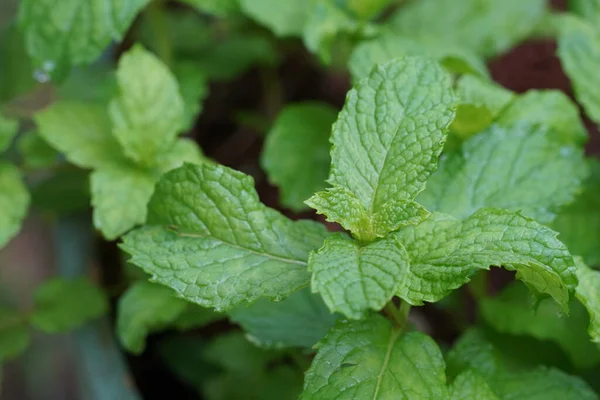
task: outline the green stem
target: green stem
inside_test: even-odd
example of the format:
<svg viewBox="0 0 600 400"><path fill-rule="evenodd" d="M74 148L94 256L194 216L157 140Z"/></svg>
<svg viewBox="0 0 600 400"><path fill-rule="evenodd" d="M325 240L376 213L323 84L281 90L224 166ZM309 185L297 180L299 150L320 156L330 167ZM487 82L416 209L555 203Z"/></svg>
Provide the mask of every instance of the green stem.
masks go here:
<svg viewBox="0 0 600 400"><path fill-rule="evenodd" d="M408 317L410 312L411 306L410 304L404 301L401 303L400 308L396 307L393 302L389 301L384 308L385 313L390 316L394 323L400 330L404 330L408 321Z"/></svg>
<svg viewBox="0 0 600 400"><path fill-rule="evenodd" d="M171 67L173 58L171 44L169 38L169 30L165 18L164 19L165 8L162 0L155 0L147 7L144 13L153 32L156 50L157 54L167 66Z"/></svg>

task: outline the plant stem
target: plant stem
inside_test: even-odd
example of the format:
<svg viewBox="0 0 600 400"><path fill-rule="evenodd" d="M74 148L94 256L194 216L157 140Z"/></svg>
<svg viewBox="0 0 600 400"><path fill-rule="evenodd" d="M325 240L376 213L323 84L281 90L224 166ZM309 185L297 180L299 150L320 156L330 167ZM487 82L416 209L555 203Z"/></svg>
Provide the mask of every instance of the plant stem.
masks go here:
<svg viewBox="0 0 600 400"><path fill-rule="evenodd" d="M389 301L384 308L385 313L391 317L395 325L401 330L405 328L408 321L408 317L410 312L411 306L410 304L404 301L401 303L400 308L397 308L392 301Z"/></svg>

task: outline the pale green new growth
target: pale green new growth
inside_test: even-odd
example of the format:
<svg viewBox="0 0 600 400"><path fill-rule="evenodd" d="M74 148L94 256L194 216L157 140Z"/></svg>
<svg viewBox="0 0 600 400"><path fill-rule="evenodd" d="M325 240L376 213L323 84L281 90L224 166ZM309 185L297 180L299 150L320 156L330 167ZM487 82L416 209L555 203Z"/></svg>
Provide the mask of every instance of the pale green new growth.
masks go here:
<svg viewBox="0 0 600 400"><path fill-rule="evenodd" d="M124 165L100 169L93 172L90 177L90 183L92 199L92 204L94 208L93 218L95 227L101 231L108 240L114 240L133 227L146 222L147 206L154 190L155 178L147 172L125 164Z"/></svg>
<svg viewBox="0 0 600 400"><path fill-rule="evenodd" d="M365 321L340 321L318 345L318 352L305 376L304 391L300 399L307 400L312 399L316 400L327 399L337 400L348 399L389 399L402 400L425 399L445 399L448 393L446 382L444 361L440 350L432 339L419 332L403 333L382 316L374 315Z"/></svg>
<svg viewBox="0 0 600 400"><path fill-rule="evenodd" d="M151 333L173 323L184 311L189 303L182 299L176 297L172 290L164 286L147 282L138 282L131 286L119 299L117 319L117 332L122 345L129 351L138 355L145 349L145 338Z"/></svg>
<svg viewBox="0 0 600 400"><path fill-rule="evenodd" d="M600 30L580 19L569 15L563 15L560 20L560 32L558 40L558 53L563 66L573 85L577 97L585 109L590 118L600 124L600 92L598 88L600 84L600 75L596 73L598 65L600 65Z"/></svg>
<svg viewBox="0 0 600 400"><path fill-rule="evenodd" d="M397 295L413 305L421 305L423 301L432 302L438 301L452 291L470 280L471 276L479 269L487 269L491 266L501 266L507 269L517 271L517 278L522 280L537 294L551 295L565 310L568 306L569 291L573 290L577 282L573 260L567 249L556 237L557 233L520 214L504 210L490 209L482 209L463 221L457 220L449 216L436 213L420 224L408 226L395 233L397 240L405 246L410 258L409 268L401 275L402 279Z"/></svg>
<svg viewBox="0 0 600 400"><path fill-rule="evenodd" d="M396 204L403 200L412 200L424 188L427 177L434 171L446 137L445 131L454 116L453 107L455 99L452 93L450 76L435 63L417 58L408 57L375 67L368 78L363 79L348 95L346 103L334 127L332 137L332 164L328 182L334 187L334 191L346 191L354 195L346 201L340 201L336 195L333 201L328 201L331 192L318 192L311 200L327 218L351 227L357 220L370 220L370 224L374 225L375 213L388 207L397 208ZM361 203L365 214L348 210L348 204ZM369 236L360 239L373 239Z"/></svg>
<svg viewBox="0 0 600 400"><path fill-rule="evenodd" d="M140 10L145 7L149 0L22 0L20 7L20 23L24 33L27 50L37 64L46 74L66 66L93 62L113 40L119 41Z"/></svg>
<svg viewBox="0 0 600 400"><path fill-rule="evenodd" d="M290 36L300 36L303 32L304 26L306 22L310 1L306 0L287 1L275 0L239 0L241 10L247 15L261 24L271 29L275 35L283 37Z"/></svg>
<svg viewBox="0 0 600 400"><path fill-rule="evenodd" d="M145 165L152 165L158 154L173 143L177 135L183 127L185 120L185 106L180 94L177 80L168 68L155 56L138 44L121 57L117 71L117 79L120 93L110 102L109 111L113 126L113 133L121 145L125 154L137 163Z"/></svg>
<svg viewBox="0 0 600 400"><path fill-rule="evenodd" d="M31 336L24 316L10 309L0 308L0 365L18 356L26 350L31 340Z"/></svg>
<svg viewBox="0 0 600 400"><path fill-rule="evenodd" d="M585 265L581 259L576 256L575 261L577 269L576 271L579 282L575 292L576 298L584 305L588 312L590 321L588 331L590 336L595 343L600 343L600 272L592 269Z"/></svg>
<svg viewBox="0 0 600 400"><path fill-rule="evenodd" d="M393 236L363 246L358 242L343 235L339 234L326 239L323 248L310 254L308 269L313 273L311 285L313 291L319 293L332 312L339 312L352 319L359 319L364 318L369 310L377 311L383 308L396 292L403 274L408 268L409 259L405 249Z"/></svg>
<svg viewBox="0 0 600 400"><path fill-rule="evenodd" d="M348 67L354 80L358 81L369 74L372 68L377 64L385 63L399 57L408 56L424 56L439 61L449 72L460 73L470 73L487 77L488 73L486 65L478 56L469 50L456 45L442 43L429 37L416 38L408 36L402 36L390 32L370 41L361 42L353 51L349 61Z"/></svg>
<svg viewBox="0 0 600 400"><path fill-rule="evenodd" d="M450 388L450 392L449 399L452 400L500 400L499 399L490 388L485 378L476 371L474 370L466 370L456 377Z"/></svg>
<svg viewBox="0 0 600 400"><path fill-rule="evenodd" d="M107 300L101 290L84 278L68 280L60 278L56 278L45 282L36 289L34 296L34 311L31 315L30 322L33 326L47 333L57 333L69 331L90 320L98 317L105 313L108 307Z"/></svg>
<svg viewBox="0 0 600 400"><path fill-rule="evenodd" d="M325 188L331 160L329 154L329 141L332 124L336 121L337 111L326 103L310 102L292 104L283 109L268 134L261 157L261 164L267 173L270 182L278 186L281 192L280 198L283 205L296 211L300 211L308 208L303 202L316 192Z"/></svg>
<svg viewBox="0 0 600 400"><path fill-rule="evenodd" d="M0 242L0 249L20 230L22 220L26 217L30 201L30 196L20 171L14 165L0 161L0 211Z"/></svg>
<svg viewBox="0 0 600 400"><path fill-rule="evenodd" d="M124 238L123 249L133 256L132 262L153 276L153 280L173 288L181 297L204 306L225 310L245 302L253 302L262 297L281 300L310 282L306 267L309 251L319 247L327 233L322 225L309 221L292 222L277 212L262 205L254 188L252 178L223 166L205 164L198 166L188 164L165 175L159 183L149 207L150 214L149 223L155 224L130 233Z"/></svg>
<svg viewBox="0 0 600 400"><path fill-rule="evenodd" d="M18 131L19 124L18 120L17 120L3 116L0 112L0 154L9 148L14 138Z"/></svg>
<svg viewBox="0 0 600 400"><path fill-rule="evenodd" d="M301 347L310 348L325 336L339 316L335 314L331 314L325 305L320 295L311 293L310 289L306 288L293 294L281 302L274 302L264 299L260 299L255 303L248 306L241 306L236 308L229 313L232 320L241 325L250 341L261 346L278 348L283 347Z"/></svg>
<svg viewBox="0 0 600 400"><path fill-rule="evenodd" d="M467 217L477 210L484 207L494 207L513 210L523 210L526 215L533 217L542 222L551 222L559 207L572 201L588 171L582 150L563 144L553 136L553 132L526 124L517 124L509 127L493 126L465 142L460 151L449 154L441 160L439 169L430 179L426 190L416 199L428 209L451 214L459 218Z"/></svg>

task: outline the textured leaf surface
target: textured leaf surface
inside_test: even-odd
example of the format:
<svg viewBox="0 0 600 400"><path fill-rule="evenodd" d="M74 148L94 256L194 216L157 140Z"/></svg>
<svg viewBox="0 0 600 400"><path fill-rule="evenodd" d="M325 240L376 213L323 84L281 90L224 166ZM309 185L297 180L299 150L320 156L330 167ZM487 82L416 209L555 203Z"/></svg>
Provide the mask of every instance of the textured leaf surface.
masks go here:
<svg viewBox="0 0 600 400"><path fill-rule="evenodd" d="M184 311L188 304L185 300L175 297L174 292L170 289L161 285L148 282L138 282L131 286L120 298L118 306L117 325L117 330L121 343L127 350L139 355L145 348L145 340L148 334L167 326L176 320Z"/></svg>
<svg viewBox="0 0 600 400"><path fill-rule="evenodd" d="M137 225L145 222L147 213L147 205L153 193L155 182L154 177L147 172L125 164L121 167L109 168L94 171L90 177L92 204L94 208L93 218L95 227L100 230L107 239L113 240Z"/></svg>
<svg viewBox="0 0 600 400"><path fill-rule="evenodd" d="M583 192L576 198L574 202L562 208L553 222L551 227L560 233L560 238L568 247L572 254L582 256L587 264L594 266L600 265L600 238L597 236L600 231L600 162L596 159L590 159L589 162L591 172L590 176L583 186Z"/></svg>
<svg viewBox="0 0 600 400"><path fill-rule="evenodd" d="M26 324L26 319L18 313L9 309L0 309L0 364L4 364L5 362L18 356L26 350L31 340L28 326Z"/></svg>
<svg viewBox="0 0 600 400"><path fill-rule="evenodd" d="M96 168L113 164L124 159L118 143L111 134L110 120L104 108L98 105L62 101L54 104L40 113L36 114L35 118L40 135L53 147L62 152L71 163L84 168Z"/></svg>
<svg viewBox="0 0 600 400"><path fill-rule="evenodd" d="M184 123L185 114L185 104L180 94L177 80L167 67L155 56L138 44L121 57L117 72L117 78L119 89L119 95L111 101L109 108L109 112L113 125L113 132L128 157L139 163L152 164L158 154L166 147L171 146Z"/></svg>
<svg viewBox="0 0 600 400"><path fill-rule="evenodd" d="M429 35L445 41L455 43L469 49L483 56L490 57L506 51L515 44L524 39L531 33L537 22L541 20L545 12L546 5L544 0L532 0L528 1L516 0L497 1L493 0L463 0L458 3L453 0L424 0L408 3L399 9L391 19L391 25L397 32L407 36L416 36Z"/></svg>
<svg viewBox="0 0 600 400"><path fill-rule="evenodd" d="M112 41L119 41L139 11L147 4L149 0L23 0L20 6L20 23L25 35L26 46L29 53L39 66L50 72L62 65L73 65L93 62Z"/></svg>
<svg viewBox="0 0 600 400"><path fill-rule="evenodd" d="M0 114L0 153L1 153L8 149L12 143L13 139L17 133L19 125L18 120L6 117Z"/></svg>
<svg viewBox="0 0 600 400"><path fill-rule="evenodd" d="M421 56L431 58L441 63L451 72L460 73L472 73L486 77L488 73L485 63L474 53L457 45L444 43L434 39L425 37L417 38L402 36L393 33L389 33L370 41L365 41L356 46L350 58L348 67L355 81L367 76L375 65L385 63L399 57L410 56Z"/></svg>
<svg viewBox="0 0 600 400"><path fill-rule="evenodd" d="M260 299L255 303L246 307L238 307L230 312L231 319L241 325L252 342L265 347L303 347L310 348L325 336L339 316L330 313L320 296L312 293L307 288L301 290L278 303L264 299Z"/></svg>
<svg viewBox="0 0 600 400"><path fill-rule="evenodd" d="M579 282L575 293L577 298L585 307L589 314L590 323L588 331L590 336L595 343L600 343L600 271L593 270L584 264L581 259L576 258L577 275Z"/></svg>
<svg viewBox="0 0 600 400"><path fill-rule="evenodd" d="M369 219L373 219L376 212L390 206L399 200L412 200L424 187L426 179L437 166L437 160L446 138L445 130L454 116L453 107L455 99L452 93L450 76L435 63L416 58L408 57L375 67L368 78L363 79L347 96L346 103L334 127L332 137L332 164L328 182L335 188L342 188L352 193L362 205ZM345 220L333 219L334 215L343 216L348 215L347 203L331 203L331 208L326 209L321 205L319 210L333 220L345 224ZM327 195L318 193L313 199Z"/></svg>
<svg viewBox="0 0 600 400"><path fill-rule="evenodd" d="M440 169L430 178L426 191L421 194L417 200L430 210L451 214L463 219L482 207L495 207L513 210L523 210L525 214L543 222L550 222L554 217L559 207L572 201L588 171L582 150L567 146L552 138L552 133L540 127L533 127L527 124L519 124L509 127L493 126L465 142L460 151L450 154L440 162Z"/></svg>
<svg viewBox="0 0 600 400"><path fill-rule="evenodd" d="M311 284L313 292L320 293L331 312L339 312L352 319L360 319L366 316L369 310L379 311L392 297L398 288L403 272L408 269L409 259L405 249L394 237L386 238L364 246L340 233L326 239L322 248L312 253L309 259L309 270L313 272Z"/></svg>
<svg viewBox="0 0 600 400"><path fill-rule="evenodd" d="M20 230L22 220L25 218L29 206L30 196L24 183L23 178L20 172L14 165L6 163L0 162L0 207L3 211L0 214L0 249Z"/></svg>
<svg viewBox="0 0 600 400"><path fill-rule="evenodd" d="M479 373L474 370L467 370L458 376L452 384L450 391L449 399L454 400L467 400L471 399L476 400L499 400L499 399L490 388L485 378L480 375Z"/></svg>
<svg viewBox="0 0 600 400"><path fill-rule="evenodd" d="M299 211L306 208L304 201L318 191L324 189L331 160L329 154L330 147L329 140L332 125L335 121L337 114L334 108L324 103L306 102L287 106L279 115L268 135L261 158L261 164L268 174L269 181L280 188L282 204L294 210Z"/></svg>
<svg viewBox="0 0 600 400"><path fill-rule="evenodd" d="M557 238L555 232L522 215L504 210L490 209L482 209L463 221L456 220L446 215L436 213L417 226L407 226L395 234L399 242L403 244L410 257L409 269L402 275L403 279L397 295L414 305L420 305L424 301L435 302L468 281L477 269L487 269L491 266L501 266L507 269L517 271L517 278L521 279L536 293L549 294L564 308L568 306L569 290L573 290L577 282L573 260L566 247Z"/></svg>
<svg viewBox="0 0 600 400"><path fill-rule="evenodd" d="M283 2L279 0L239 0L242 11L247 15L261 24L269 28L278 36L300 36L306 23L308 6L310 2L305 0L301 0L289 2Z"/></svg>
<svg viewBox="0 0 600 400"><path fill-rule="evenodd" d="M519 283L514 283L502 292L499 296L483 299L479 302L481 314L488 325L500 332L513 335L527 335L542 340L551 340L558 344L570 358L573 364L581 368L589 368L600 362L600 352L597 346L591 342L586 331L589 320L586 310L577 301L572 301L569 308L569 316L560 315L562 311L555 303L548 299L542 300L534 307L533 299L525 286Z"/></svg>
<svg viewBox="0 0 600 400"><path fill-rule="evenodd" d="M600 31L578 18L567 15L560 18L560 32L558 40L558 53L565 71L569 77L575 90L578 101L582 104L590 118L600 124L600 93L597 89L600 85L600 76L596 73L598 65L600 65Z"/></svg>
<svg viewBox="0 0 600 400"><path fill-rule="evenodd" d="M34 311L31 316L30 323L35 327L47 333L58 333L68 331L75 328L89 320L99 317L107 311L108 306L106 298L101 290L84 278L68 280L59 278L55 278L41 284L34 293Z"/></svg>
<svg viewBox="0 0 600 400"><path fill-rule="evenodd" d="M122 248L133 256L131 261L153 276L156 281L173 288L181 297L204 306L224 310L245 302L253 302L262 297L281 300L309 282L309 276L306 267L309 252L321 245L326 233L324 227L311 221L292 222L277 212L260 203L251 178L241 173L222 166L204 164L200 166L186 165L165 175L158 185L150 207L152 225L126 235Z"/></svg>
<svg viewBox="0 0 600 400"><path fill-rule="evenodd" d="M27 132L19 137L17 144L18 149L23 161L24 165L30 168L46 168L51 166L56 163L58 156L57 151L53 148L36 132Z"/></svg>
<svg viewBox="0 0 600 400"><path fill-rule="evenodd" d="M343 320L338 323L318 346L318 351L305 377L305 384L302 399L425 399L441 399L446 398L447 393L444 361L441 352L433 340L421 333L415 332L403 333L393 328L389 321L378 315L374 315L367 320L351 322Z"/></svg>

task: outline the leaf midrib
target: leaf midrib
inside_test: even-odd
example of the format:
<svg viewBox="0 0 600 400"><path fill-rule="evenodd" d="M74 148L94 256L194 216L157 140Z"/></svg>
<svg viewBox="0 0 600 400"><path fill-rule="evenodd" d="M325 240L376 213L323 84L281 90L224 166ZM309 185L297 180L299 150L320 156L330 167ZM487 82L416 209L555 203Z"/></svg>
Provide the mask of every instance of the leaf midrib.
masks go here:
<svg viewBox="0 0 600 400"><path fill-rule="evenodd" d="M393 348L396 342L402 333L402 330L396 328L392 330L386 350L386 352L383 363L378 375L374 393L372 399L376 400L380 391L385 371L387 370Z"/></svg>

